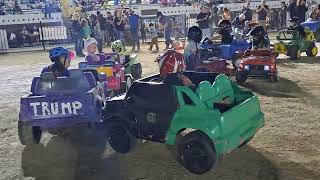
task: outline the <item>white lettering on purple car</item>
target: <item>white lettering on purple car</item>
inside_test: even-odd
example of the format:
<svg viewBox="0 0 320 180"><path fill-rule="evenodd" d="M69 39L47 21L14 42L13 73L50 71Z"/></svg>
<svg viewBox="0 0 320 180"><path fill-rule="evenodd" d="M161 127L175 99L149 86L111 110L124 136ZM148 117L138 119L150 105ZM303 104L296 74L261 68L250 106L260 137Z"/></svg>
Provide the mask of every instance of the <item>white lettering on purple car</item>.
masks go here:
<svg viewBox="0 0 320 180"><path fill-rule="evenodd" d="M61 103L55 102L51 103L45 102L36 102L30 103L30 106L33 112L33 115L36 116L42 115L43 116L56 115L61 114L63 115L68 114L68 115L72 114L77 115L79 110L82 108L82 103L78 101L74 101L70 102Z"/></svg>

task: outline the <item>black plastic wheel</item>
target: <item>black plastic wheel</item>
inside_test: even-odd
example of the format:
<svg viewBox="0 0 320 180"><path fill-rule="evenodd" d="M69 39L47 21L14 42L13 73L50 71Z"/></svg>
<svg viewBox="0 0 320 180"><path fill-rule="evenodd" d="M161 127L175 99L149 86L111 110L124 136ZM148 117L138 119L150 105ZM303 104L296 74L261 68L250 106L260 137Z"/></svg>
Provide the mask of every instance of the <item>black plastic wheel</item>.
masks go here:
<svg viewBox="0 0 320 180"><path fill-rule="evenodd" d="M271 75L270 78L270 82L275 83L279 81L279 78L277 74L273 75Z"/></svg>
<svg viewBox="0 0 320 180"><path fill-rule="evenodd" d="M309 47L306 52L307 56L310 57L315 57L318 53L318 49L315 44L316 43L311 43Z"/></svg>
<svg viewBox="0 0 320 180"><path fill-rule="evenodd" d="M289 48L288 49L288 54L287 54L291 60L296 60L300 59L301 51L300 53L299 46L293 46Z"/></svg>
<svg viewBox="0 0 320 180"><path fill-rule="evenodd" d="M201 174L205 173L211 169L217 162L217 154L215 150L214 146L211 140L204 134L199 131L194 131L182 137L177 143L177 147L178 161L188 170L193 173L197 174Z"/></svg>
<svg viewBox="0 0 320 180"><path fill-rule="evenodd" d="M138 64L133 64L131 67L131 74L134 80L140 79L142 76L142 67L140 63L136 63Z"/></svg>
<svg viewBox="0 0 320 180"><path fill-rule="evenodd" d="M316 41L319 42L320 42L320 29L317 29L314 34L315 36Z"/></svg>
<svg viewBox="0 0 320 180"><path fill-rule="evenodd" d="M106 124L107 130L107 139L110 145L113 149L115 151L119 153L128 153L134 146L136 141L135 137L131 134L124 124L120 122L112 122Z"/></svg>
<svg viewBox="0 0 320 180"><path fill-rule="evenodd" d="M38 144L39 143L41 139L42 133L41 129L38 127L34 127L29 124L29 123L18 121L18 134L21 144L26 145Z"/></svg>
<svg viewBox="0 0 320 180"><path fill-rule="evenodd" d="M247 76L243 75L238 71L236 73L236 81L239 83L243 83L247 80Z"/></svg>

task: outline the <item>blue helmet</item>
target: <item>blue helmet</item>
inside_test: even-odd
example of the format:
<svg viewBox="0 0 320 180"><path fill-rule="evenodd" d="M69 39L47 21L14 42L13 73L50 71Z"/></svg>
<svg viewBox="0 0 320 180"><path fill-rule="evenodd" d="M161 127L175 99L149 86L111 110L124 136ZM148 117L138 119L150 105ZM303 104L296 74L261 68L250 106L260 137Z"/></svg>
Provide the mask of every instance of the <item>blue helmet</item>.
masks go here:
<svg viewBox="0 0 320 180"><path fill-rule="evenodd" d="M49 53L49 57L53 63L54 62L55 62L58 57L62 55L70 56L70 52L65 48L61 47L56 47L51 49L50 49Z"/></svg>

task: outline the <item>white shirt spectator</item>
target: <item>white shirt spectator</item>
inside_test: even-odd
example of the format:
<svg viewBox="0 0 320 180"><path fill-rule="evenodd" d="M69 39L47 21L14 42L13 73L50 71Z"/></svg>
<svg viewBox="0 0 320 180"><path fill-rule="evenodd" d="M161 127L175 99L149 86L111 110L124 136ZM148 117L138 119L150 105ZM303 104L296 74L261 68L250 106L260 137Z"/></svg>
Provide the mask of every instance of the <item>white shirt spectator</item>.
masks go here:
<svg viewBox="0 0 320 180"><path fill-rule="evenodd" d="M9 9L13 9L15 4L16 3L12 0L9 0L7 3L7 8Z"/></svg>

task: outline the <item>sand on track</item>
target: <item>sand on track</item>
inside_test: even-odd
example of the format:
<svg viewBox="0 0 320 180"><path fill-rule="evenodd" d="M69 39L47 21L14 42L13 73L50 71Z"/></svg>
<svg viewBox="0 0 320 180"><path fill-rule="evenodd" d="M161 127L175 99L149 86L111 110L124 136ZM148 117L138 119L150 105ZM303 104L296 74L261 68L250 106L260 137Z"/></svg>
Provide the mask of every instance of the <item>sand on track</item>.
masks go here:
<svg viewBox="0 0 320 180"><path fill-rule="evenodd" d="M320 59L303 57L300 61L292 61L281 59L279 63L279 70L280 82L273 84L265 80L249 80L244 86L254 91L259 97L261 101L261 106L265 114L266 126L261 129L247 146L237 150L221 159L218 166L212 171L200 176L191 174L176 162L170 150L163 144L148 142L139 145L130 153L125 155L115 154L105 141L101 133L94 133L81 127L73 129L71 134L64 137L45 135L40 145L29 147L22 146L18 140L17 131L17 125L20 97L29 92L31 81L34 76L38 75L42 67L48 63L47 52L29 52L0 55L0 98L0 179L26 179L49 180L53 179L62 180L80 180L84 179L101 180L179 180L208 179L235 180L284 180L305 179L320 180L320 63ZM143 66L143 75L149 75L157 72L157 65L153 62L157 54L148 52L145 45L139 55L139 59ZM76 58L72 63L75 68L81 58Z"/></svg>

